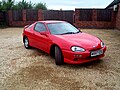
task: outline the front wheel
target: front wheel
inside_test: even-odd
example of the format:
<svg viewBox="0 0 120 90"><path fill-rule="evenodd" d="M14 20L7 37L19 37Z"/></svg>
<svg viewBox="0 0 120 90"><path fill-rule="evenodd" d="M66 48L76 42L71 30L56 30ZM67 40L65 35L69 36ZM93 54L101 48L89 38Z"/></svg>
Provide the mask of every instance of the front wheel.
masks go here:
<svg viewBox="0 0 120 90"><path fill-rule="evenodd" d="M26 49L29 49L30 48L29 43L29 41L27 37L25 37L24 40L24 45Z"/></svg>
<svg viewBox="0 0 120 90"><path fill-rule="evenodd" d="M62 65L63 63L63 56L61 51L59 47L55 46L55 61L56 65Z"/></svg>

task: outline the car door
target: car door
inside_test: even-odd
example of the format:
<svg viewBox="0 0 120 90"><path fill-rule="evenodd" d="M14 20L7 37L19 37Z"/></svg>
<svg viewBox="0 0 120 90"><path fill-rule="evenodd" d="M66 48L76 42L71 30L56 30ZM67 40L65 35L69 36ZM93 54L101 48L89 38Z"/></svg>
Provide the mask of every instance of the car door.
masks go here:
<svg viewBox="0 0 120 90"><path fill-rule="evenodd" d="M33 29L35 30L33 30L34 40L36 47L46 52L48 52L49 43L48 45L49 40L49 36L46 29L45 25L43 23L37 22L39 23L36 23Z"/></svg>

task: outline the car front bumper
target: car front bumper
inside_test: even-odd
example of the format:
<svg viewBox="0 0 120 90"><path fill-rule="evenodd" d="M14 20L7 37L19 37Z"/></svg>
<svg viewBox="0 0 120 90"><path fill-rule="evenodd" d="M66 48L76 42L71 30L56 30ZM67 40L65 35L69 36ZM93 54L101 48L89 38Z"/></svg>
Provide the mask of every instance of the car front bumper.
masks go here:
<svg viewBox="0 0 120 90"><path fill-rule="evenodd" d="M103 50L103 54L101 55L96 56L92 57L91 58L91 54L90 51L86 50L85 52L74 52L66 50L62 50L62 52L64 57L64 61L65 63L74 64L79 64L88 62L92 61L97 60L105 56L105 54L104 54L106 50L106 46L100 49Z"/></svg>

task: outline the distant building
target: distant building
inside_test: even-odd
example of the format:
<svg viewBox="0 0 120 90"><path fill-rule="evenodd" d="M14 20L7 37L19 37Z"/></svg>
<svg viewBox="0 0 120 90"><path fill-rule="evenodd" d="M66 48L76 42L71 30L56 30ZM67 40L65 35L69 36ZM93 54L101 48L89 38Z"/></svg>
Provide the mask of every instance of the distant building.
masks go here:
<svg viewBox="0 0 120 90"><path fill-rule="evenodd" d="M115 0L107 6L106 9L113 8L114 11L117 11L118 10L120 5L119 6L120 0Z"/></svg>
<svg viewBox="0 0 120 90"><path fill-rule="evenodd" d="M109 8L114 8L114 6L118 5L119 7L120 0L115 0L107 6L106 9Z"/></svg>
<svg viewBox="0 0 120 90"><path fill-rule="evenodd" d="M106 9L112 8L115 13L115 17L116 15L115 19L116 23L115 21L115 28L119 29L120 31L120 0L115 0L107 6Z"/></svg>

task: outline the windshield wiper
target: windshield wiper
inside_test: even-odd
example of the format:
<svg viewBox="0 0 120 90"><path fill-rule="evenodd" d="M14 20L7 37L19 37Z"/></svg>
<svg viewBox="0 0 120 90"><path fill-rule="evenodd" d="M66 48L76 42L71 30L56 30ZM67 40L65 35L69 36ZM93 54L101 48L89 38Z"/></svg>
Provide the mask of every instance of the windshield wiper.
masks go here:
<svg viewBox="0 0 120 90"><path fill-rule="evenodd" d="M65 32L67 33L63 33L60 35L67 34L75 34L75 32Z"/></svg>
<svg viewBox="0 0 120 90"><path fill-rule="evenodd" d="M75 32L78 33L80 33L80 31Z"/></svg>

